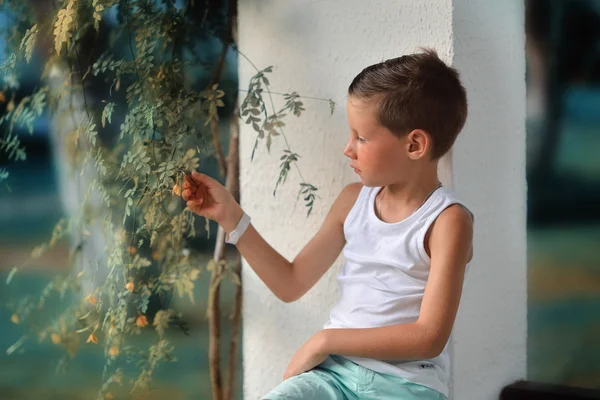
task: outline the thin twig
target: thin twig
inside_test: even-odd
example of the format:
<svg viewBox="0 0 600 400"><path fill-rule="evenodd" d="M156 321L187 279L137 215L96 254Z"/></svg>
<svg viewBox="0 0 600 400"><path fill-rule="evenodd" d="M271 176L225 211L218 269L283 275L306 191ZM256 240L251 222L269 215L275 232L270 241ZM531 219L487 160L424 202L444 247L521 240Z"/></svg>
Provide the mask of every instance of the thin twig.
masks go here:
<svg viewBox="0 0 600 400"><path fill-rule="evenodd" d="M305 96L298 95L298 98L308 99L315 100L324 101L328 102L332 100L328 99L322 98L317 97ZM289 95L289 93L284 93L273 91L270 92L273 94L284 96ZM239 92L249 92L248 90L244 89L238 89Z"/></svg>
<svg viewBox="0 0 600 400"><path fill-rule="evenodd" d="M289 142L286 136L281 127L278 127L280 134L283 138L288 151L292 152ZM269 98L274 115L277 114L275 109L272 95L268 85L265 85ZM236 46L236 51L250 63L257 72L261 72L252 61L240 51ZM307 183L297 163L294 161L294 165L301 179L302 183Z"/></svg>
<svg viewBox="0 0 600 400"><path fill-rule="evenodd" d="M216 152L216 156L220 167L220 172L222 176L227 176L227 166L225 158L220 139L218 128L218 121L214 117L211 121L211 132ZM208 86L209 91L215 84L219 82L225 62L227 51L229 47L225 39L226 38L222 38L223 44L222 49L214 75Z"/></svg>
<svg viewBox="0 0 600 400"><path fill-rule="evenodd" d="M237 362L237 356L239 344L241 319L242 299L241 272L241 257L238 251L236 256L236 260L233 267L232 273L237 280L234 298L234 308L231 325L231 329L229 353L227 381L225 389L225 400L233 400L234 387ZM228 175L227 177L228 189L236 201L240 202L239 173L239 125L238 112L239 110L237 98L236 105L230 127L230 134L228 162Z"/></svg>

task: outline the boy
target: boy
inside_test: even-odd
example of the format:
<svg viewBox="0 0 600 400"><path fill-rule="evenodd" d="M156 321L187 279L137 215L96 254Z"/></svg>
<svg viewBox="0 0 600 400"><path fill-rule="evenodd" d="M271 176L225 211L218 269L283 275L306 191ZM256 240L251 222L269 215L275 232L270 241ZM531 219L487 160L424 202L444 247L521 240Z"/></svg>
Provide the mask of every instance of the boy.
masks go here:
<svg viewBox="0 0 600 400"><path fill-rule="evenodd" d="M451 148L467 117L467 100L457 72L441 61L432 49L400 57L365 68L349 86L347 109L350 137L344 152L361 181L346 186L335 201L320 229L291 263L285 259L262 238L250 223L250 219L222 186L211 178L194 172L191 179L186 176L182 195L189 208L198 214L216 220L228 234L228 241L236 245L244 258L273 293L284 302L292 302L304 295L321 277L343 251L346 261L338 276L341 296L323 330L309 339L294 355L284 375L284 381L263 399L443 399L447 397L450 364L447 345L459 304L466 267L472 256L473 217L451 191L440 184L437 174L438 160Z"/></svg>

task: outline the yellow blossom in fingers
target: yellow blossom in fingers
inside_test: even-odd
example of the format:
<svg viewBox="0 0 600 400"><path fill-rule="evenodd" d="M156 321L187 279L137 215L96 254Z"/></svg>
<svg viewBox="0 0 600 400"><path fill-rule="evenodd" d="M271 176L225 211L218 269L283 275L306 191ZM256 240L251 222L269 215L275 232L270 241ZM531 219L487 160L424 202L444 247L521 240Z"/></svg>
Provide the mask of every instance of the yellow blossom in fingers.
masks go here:
<svg viewBox="0 0 600 400"><path fill-rule="evenodd" d="M125 286L125 287L129 292L133 292L135 286L133 281L129 281Z"/></svg>
<svg viewBox="0 0 600 400"><path fill-rule="evenodd" d="M173 187L172 192L174 195L181 196L182 191L180 186L178 185L180 184L175 184Z"/></svg>
<svg viewBox="0 0 600 400"><path fill-rule="evenodd" d="M20 323L20 319L18 315L17 314L13 314L11 317L11 321L15 324L19 324Z"/></svg>

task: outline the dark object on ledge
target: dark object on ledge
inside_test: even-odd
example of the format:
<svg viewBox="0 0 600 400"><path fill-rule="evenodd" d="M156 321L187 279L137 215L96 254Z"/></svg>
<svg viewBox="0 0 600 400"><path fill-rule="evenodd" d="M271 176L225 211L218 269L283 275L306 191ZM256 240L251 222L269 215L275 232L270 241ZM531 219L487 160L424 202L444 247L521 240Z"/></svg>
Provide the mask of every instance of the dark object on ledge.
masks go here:
<svg viewBox="0 0 600 400"><path fill-rule="evenodd" d="M573 387L523 381L519 381L505 387L500 394L500 400L577 400L600 400L600 390L596 390Z"/></svg>

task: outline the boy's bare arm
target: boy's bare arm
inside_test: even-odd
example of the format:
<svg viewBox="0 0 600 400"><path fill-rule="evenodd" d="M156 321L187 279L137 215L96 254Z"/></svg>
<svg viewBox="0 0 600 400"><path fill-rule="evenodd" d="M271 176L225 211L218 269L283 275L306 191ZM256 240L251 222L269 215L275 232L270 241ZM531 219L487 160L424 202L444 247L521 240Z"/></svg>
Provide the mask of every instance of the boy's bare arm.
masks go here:
<svg viewBox="0 0 600 400"><path fill-rule="evenodd" d="M453 327L461 298L466 266L473 256L473 215L461 205L455 204L442 212L433 225L429 239L429 245L431 257L431 266L430 273L425 290L418 322L424 326L429 337L432 341L432 346L436 349L435 353L441 352L448 340Z"/></svg>
<svg viewBox="0 0 600 400"><path fill-rule="evenodd" d="M345 243L343 224L348 213L354 204L363 185L356 183L345 187L332 206L320 229L291 263L284 258L264 240L251 224L237 242L237 246L242 255L261 279L277 297L286 302L294 301L307 292L330 267L339 255ZM186 176L183 185L182 197L193 212L216 221L229 233L234 230L243 213L241 208L226 189L217 181L207 176L194 171Z"/></svg>
<svg viewBox="0 0 600 400"><path fill-rule="evenodd" d="M339 255L345 243L343 224L348 213L354 204L362 185L358 184L351 184L344 188L332 206L321 227L314 237L309 241L291 263L282 256L264 240L251 224L236 245L245 259L261 279L278 298L285 302L292 302L303 296L320 278L330 267Z"/></svg>
<svg viewBox="0 0 600 400"><path fill-rule="evenodd" d="M437 219L432 228L429 243L431 255L431 268L422 303L418 320L414 322L377 328L355 329L329 329L318 333L322 353L389 360L415 360L433 358L440 354L447 342L455 320L462 291L465 268L472 255L473 222L470 213L457 204L445 210Z"/></svg>

